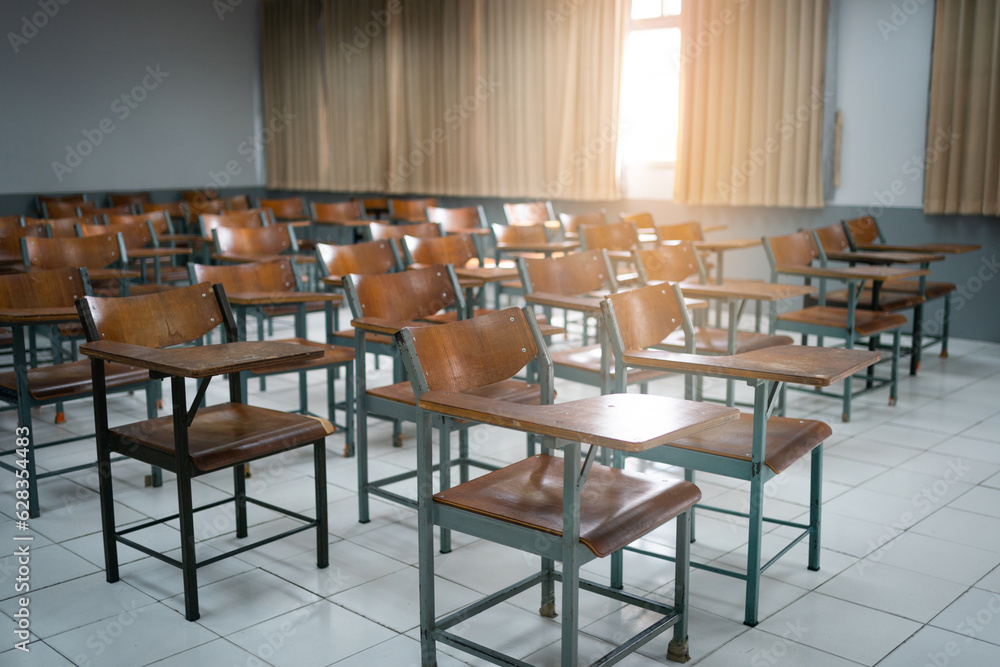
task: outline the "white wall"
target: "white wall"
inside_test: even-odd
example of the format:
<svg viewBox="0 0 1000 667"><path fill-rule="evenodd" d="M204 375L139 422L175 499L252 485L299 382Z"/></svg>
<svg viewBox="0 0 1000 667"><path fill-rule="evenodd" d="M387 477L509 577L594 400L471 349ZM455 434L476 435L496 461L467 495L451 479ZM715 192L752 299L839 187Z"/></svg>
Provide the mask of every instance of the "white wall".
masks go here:
<svg viewBox="0 0 1000 667"><path fill-rule="evenodd" d="M235 176L226 174L231 186L263 186L263 155L251 139L259 134L262 115L260 100L259 11L257 0L15 0L0 2L0 87L4 98L0 106L0 193L187 188L206 185L226 170L227 161L236 161Z"/></svg>
<svg viewBox="0 0 1000 667"><path fill-rule="evenodd" d="M922 207L923 183L922 163L927 141L927 114L934 15L934 0L840 0L838 60L838 106L843 115L843 134L841 150L840 184L830 204L855 206L876 212L882 207Z"/></svg>

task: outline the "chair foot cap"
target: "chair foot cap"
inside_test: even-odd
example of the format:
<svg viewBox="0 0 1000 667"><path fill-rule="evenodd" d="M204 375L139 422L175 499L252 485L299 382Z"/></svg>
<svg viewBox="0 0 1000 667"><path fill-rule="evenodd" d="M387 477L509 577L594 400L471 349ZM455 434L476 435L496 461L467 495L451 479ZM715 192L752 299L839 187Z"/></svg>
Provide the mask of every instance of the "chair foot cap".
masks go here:
<svg viewBox="0 0 1000 667"><path fill-rule="evenodd" d="M56 415L54 423L58 424L65 423L66 419L65 414L64 412L57 412Z"/></svg>
<svg viewBox="0 0 1000 667"><path fill-rule="evenodd" d="M542 604L539 610L539 614L544 617L549 618L556 618L558 614L557 614L554 602L548 604Z"/></svg>
<svg viewBox="0 0 1000 667"><path fill-rule="evenodd" d="M940 358L948 358L949 354L948 355L948 350L941 350L940 354L939 355Z"/></svg>
<svg viewBox="0 0 1000 667"><path fill-rule="evenodd" d="M672 641L669 644L666 659L672 662L683 663L687 663L690 659L688 639L686 637L682 642Z"/></svg>

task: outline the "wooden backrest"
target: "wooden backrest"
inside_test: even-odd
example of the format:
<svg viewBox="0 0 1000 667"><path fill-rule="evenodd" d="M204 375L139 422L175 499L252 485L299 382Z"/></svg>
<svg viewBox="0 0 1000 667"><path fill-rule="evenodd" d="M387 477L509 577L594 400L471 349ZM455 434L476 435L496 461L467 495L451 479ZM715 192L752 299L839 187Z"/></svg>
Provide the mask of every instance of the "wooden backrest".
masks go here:
<svg viewBox="0 0 1000 667"><path fill-rule="evenodd" d="M553 258L524 258L520 260L527 274L531 291L553 293L563 295L578 295L606 288L609 281L607 267L601 250L593 249Z"/></svg>
<svg viewBox="0 0 1000 667"><path fill-rule="evenodd" d="M882 240L881 234L876 221L873 216L864 216L858 218L850 219L845 221L848 231L855 244L867 244L876 243Z"/></svg>
<svg viewBox="0 0 1000 667"><path fill-rule="evenodd" d="M186 202L199 204L208 201L218 199L218 192L213 189L206 189L202 190L182 190L180 193L182 200Z"/></svg>
<svg viewBox="0 0 1000 667"><path fill-rule="evenodd" d="M22 239L22 246L26 254L27 262L31 267L46 269L70 267L104 268L121 260L117 233L110 233L101 235L76 238L35 238L27 237Z"/></svg>
<svg viewBox="0 0 1000 667"><path fill-rule="evenodd" d="M621 222L623 223L588 225L583 225L579 228L579 232L582 246L587 249L604 249L614 251L629 251L638 246L639 240L635 224L631 222Z"/></svg>
<svg viewBox="0 0 1000 667"><path fill-rule="evenodd" d="M297 243L293 230L286 224L278 224L265 227L217 227L212 232L215 242L217 253L249 257L268 257L284 253L297 251Z"/></svg>
<svg viewBox="0 0 1000 667"><path fill-rule="evenodd" d="M227 207L225 201L217 199L208 200L204 200L185 201L185 207L187 211L186 217L193 219L204 214L222 214L227 213L229 209Z"/></svg>
<svg viewBox="0 0 1000 667"><path fill-rule="evenodd" d="M120 233L127 249L141 248L152 245L153 241L152 233L144 220L139 219L105 225L98 224L80 225L78 229L81 236L97 236L109 234Z"/></svg>
<svg viewBox="0 0 1000 667"><path fill-rule="evenodd" d="M83 215L87 215L98 207L94 201L42 201L42 217L51 218L78 217L78 210L84 211Z"/></svg>
<svg viewBox="0 0 1000 667"><path fill-rule="evenodd" d="M645 275L648 280L675 282L681 282L689 278L699 276L699 268L697 255L690 241L671 245L661 245L651 249L638 250L637 254Z"/></svg>
<svg viewBox="0 0 1000 667"><path fill-rule="evenodd" d="M389 214L391 218L416 221L423 221L427 219L426 214L427 207L433 206L437 206L437 198L403 199L389 198L388 202L389 208Z"/></svg>
<svg viewBox="0 0 1000 667"><path fill-rule="evenodd" d="M431 237L440 237L442 234L440 225L431 222L407 224L399 224L372 222L369 228L373 240L386 240L394 238L400 239L404 236Z"/></svg>
<svg viewBox="0 0 1000 667"><path fill-rule="evenodd" d="M503 208L508 224L514 225L521 224L535 224L542 223L555 218L550 201L536 201L534 202L510 203L504 203Z"/></svg>
<svg viewBox="0 0 1000 667"><path fill-rule="evenodd" d="M242 211L250 209L250 201L248 196L244 194L227 197L222 199L227 209L231 211Z"/></svg>
<svg viewBox="0 0 1000 667"><path fill-rule="evenodd" d="M801 231L785 235L765 238L767 245L774 260L775 266L807 266L820 255L811 233L807 231Z"/></svg>
<svg viewBox="0 0 1000 667"><path fill-rule="evenodd" d="M469 391L512 378L537 356L536 343L524 311L519 308L509 308L466 320L431 327L409 328L406 335L400 336L397 340L408 340L406 344L412 346L420 365L422 379L428 390L459 392Z"/></svg>
<svg viewBox="0 0 1000 667"><path fill-rule="evenodd" d="M157 293L127 297L83 297L77 304L88 340L106 340L158 348L167 347L197 340L221 324L231 327L233 320L221 286L217 286L218 292L208 282Z"/></svg>
<svg viewBox="0 0 1000 667"><path fill-rule="evenodd" d="M75 194L53 195L43 195L41 194L36 196L37 202L40 206L42 203L57 202L81 202L89 200L85 193L73 193Z"/></svg>
<svg viewBox="0 0 1000 667"><path fill-rule="evenodd" d="M148 203L139 205L142 213L165 212L171 216L178 219L186 219L187 212L183 201L173 201L175 202L157 203Z"/></svg>
<svg viewBox="0 0 1000 667"><path fill-rule="evenodd" d="M508 224L493 224L492 227L497 243L516 244L527 244L544 243L548 241L548 235L544 224L506 225Z"/></svg>
<svg viewBox="0 0 1000 667"><path fill-rule="evenodd" d="M12 232L13 230L21 228L23 224L23 217L19 215L12 215L10 216L4 216L0 217L0 234L6 234Z"/></svg>
<svg viewBox="0 0 1000 667"><path fill-rule="evenodd" d="M51 238L73 238L77 236L76 229L78 225L95 224L95 218L91 217L68 217L64 218L53 218L49 219L35 218L25 218L25 225L31 225L41 223L49 224Z"/></svg>
<svg viewBox="0 0 1000 667"><path fill-rule="evenodd" d="M623 350L635 350L647 348L660 343L683 323L683 307L673 287L666 284L643 287L606 296L603 307L612 340L616 342L616 336L620 336Z"/></svg>
<svg viewBox="0 0 1000 667"><path fill-rule="evenodd" d="M132 193L108 193L109 206L116 206L125 205L138 206L150 203L150 192L134 192Z"/></svg>
<svg viewBox="0 0 1000 667"><path fill-rule="evenodd" d="M821 246L825 252L843 252L850 251L850 242L844 227L840 222L835 224L815 229L813 231Z"/></svg>
<svg viewBox="0 0 1000 667"><path fill-rule="evenodd" d="M409 263L424 265L451 264L456 267L461 267L473 260L478 259L478 254L472 236L468 234L453 234L448 236L438 237L426 237L404 236L401 241L407 255Z"/></svg>
<svg viewBox="0 0 1000 667"><path fill-rule="evenodd" d="M655 231L660 241L704 241L703 231L700 223L695 221L685 222L667 225L659 225L655 227Z"/></svg>
<svg viewBox="0 0 1000 667"><path fill-rule="evenodd" d="M165 210L157 210L144 213L132 215L106 215L105 220L107 225L113 225L127 223L140 222L152 227L153 232L157 235L172 233L172 223L170 217L170 213Z"/></svg>
<svg viewBox="0 0 1000 667"><path fill-rule="evenodd" d="M652 214L644 211L643 212L627 213L620 213L620 219L624 222L630 222L634 224L636 228L647 229L655 229L656 226Z"/></svg>
<svg viewBox="0 0 1000 667"><path fill-rule="evenodd" d="M49 226L43 222L23 226L19 224L15 226L5 226L0 237L0 252L7 255L16 256L21 255L21 245L20 238L27 237L45 238L49 236Z"/></svg>
<svg viewBox="0 0 1000 667"><path fill-rule="evenodd" d="M348 222L363 219L364 215L364 210L361 203L357 201L345 201L328 203L310 202L310 207L312 214L312 220L319 222Z"/></svg>
<svg viewBox="0 0 1000 667"><path fill-rule="evenodd" d="M571 234L577 234L580 226L585 225L597 225L606 224L607 220L603 211L599 211L579 214L559 213L559 219L565 231Z"/></svg>
<svg viewBox="0 0 1000 667"><path fill-rule="evenodd" d="M195 282L222 283L229 293L246 292L273 292L294 291L296 287L294 263L291 259L275 259L269 261L232 264L207 265L194 263L189 265Z"/></svg>
<svg viewBox="0 0 1000 667"><path fill-rule="evenodd" d="M431 315L455 303L457 296L446 266L438 265L394 273L365 275L351 274L345 277L348 299L355 317L373 317L396 321L408 321Z"/></svg>
<svg viewBox="0 0 1000 667"><path fill-rule="evenodd" d="M224 227L229 228L235 228L262 227L266 224L263 218L256 212L251 213L243 212L238 212L223 214L209 214L207 213L199 215L199 223L202 236L206 239L211 239L213 230Z"/></svg>
<svg viewBox="0 0 1000 667"><path fill-rule="evenodd" d="M258 199L257 205L259 209L269 210L275 219L304 219L309 217L309 213L307 210L301 197L291 197L293 198L275 199Z"/></svg>
<svg viewBox="0 0 1000 667"><path fill-rule="evenodd" d="M366 198L358 200L363 207L365 211L372 214L387 213L389 209L388 199L384 197L376 197L372 198Z"/></svg>
<svg viewBox="0 0 1000 667"><path fill-rule="evenodd" d="M398 267L397 255L393 249L391 240L379 240L346 245L337 245L325 243L317 243L316 247L318 259L328 275L339 276L350 274L377 274L386 273Z"/></svg>
<svg viewBox="0 0 1000 667"><path fill-rule="evenodd" d="M0 307L8 309L61 307L71 307L78 298L84 296L85 292L79 269L75 267L0 275Z"/></svg>
<svg viewBox="0 0 1000 667"><path fill-rule="evenodd" d="M485 228L485 215L480 207L475 206L456 208L445 208L429 205L426 209L426 219L430 222L438 223L445 233L459 233L472 229Z"/></svg>

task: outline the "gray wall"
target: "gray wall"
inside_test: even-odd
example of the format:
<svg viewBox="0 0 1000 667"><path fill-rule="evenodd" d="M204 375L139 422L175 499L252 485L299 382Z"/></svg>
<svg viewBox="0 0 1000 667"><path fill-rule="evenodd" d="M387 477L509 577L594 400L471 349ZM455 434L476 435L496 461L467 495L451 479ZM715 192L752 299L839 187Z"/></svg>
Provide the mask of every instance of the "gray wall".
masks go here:
<svg viewBox="0 0 1000 667"><path fill-rule="evenodd" d="M233 186L263 185L262 156L252 140L261 124L258 4L256 0L142 0L6 0L0 4L0 28L5 37L0 47L0 120L0 193L32 193L188 187L210 183L213 175L223 173L229 160L238 161L239 173L229 177ZM232 10L219 13L217 7L231 6Z"/></svg>
<svg viewBox="0 0 1000 667"><path fill-rule="evenodd" d="M258 0L143 0L41 1L59 8L16 53L8 36L0 46L0 88L5 94L0 113L0 215L32 213L35 193L151 189L156 200L176 199L178 189L205 186L233 160L238 168L227 191L264 194L263 149L253 145L261 129ZM1000 220L978 216L926 216L921 212L922 178L913 176L913 157L924 155L933 3L916 3L912 14L894 14L894 0L840 0L838 11L837 104L845 118L840 185L825 210L687 207L662 199L629 199L611 202L556 202L557 210L573 212L605 208L610 219L625 211L650 210L662 224L690 219L729 226L715 237L757 237L828 224L864 213L876 214L889 240L896 242L950 241L982 244L983 251L950 258L933 268L933 278L955 282L965 293L953 317L953 335L1000 342L1000 280L995 279L1000 241ZM67 149L91 138L106 117L115 128L59 182L51 162L65 163ZM17 34L40 10L38 0L0 2L0 29ZM763 251L753 249L731 253L726 260L727 275L766 278ZM127 116L117 98L143 83L147 65L168 73ZM503 220L499 200L485 200L490 221ZM904 193L888 206L883 203L896 180L902 181ZM329 201L348 198L349 193L305 193ZM441 203L460 205L471 201L449 198ZM217 7L230 7L220 18Z"/></svg>

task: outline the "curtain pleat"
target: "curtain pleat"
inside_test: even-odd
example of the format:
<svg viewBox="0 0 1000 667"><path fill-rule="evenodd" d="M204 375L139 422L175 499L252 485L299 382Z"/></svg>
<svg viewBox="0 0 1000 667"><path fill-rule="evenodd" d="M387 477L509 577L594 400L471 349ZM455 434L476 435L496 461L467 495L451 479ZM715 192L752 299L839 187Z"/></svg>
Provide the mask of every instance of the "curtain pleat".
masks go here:
<svg viewBox="0 0 1000 667"><path fill-rule="evenodd" d="M937 3L935 21L923 210L927 213L946 213L1000 215L1000 6L993 0L951 0Z"/></svg>
<svg viewBox="0 0 1000 667"><path fill-rule="evenodd" d="M601 199L617 198L617 146L619 70L624 32L624 0L593 0L581 4L560 0L488 2L484 0L357 0L263 0L264 97L268 105L284 103L302 111L296 131L276 135L268 150L268 186L273 188L420 193L445 195Z"/></svg>
<svg viewBox="0 0 1000 667"><path fill-rule="evenodd" d="M750 3L733 3L728 0L701 0L686 3L682 19L682 53L693 55L682 62L679 137L674 199L680 202L704 205L823 207L822 168L823 86L827 6L826 0L760 0Z"/></svg>

